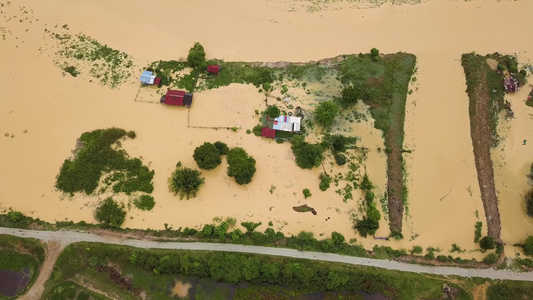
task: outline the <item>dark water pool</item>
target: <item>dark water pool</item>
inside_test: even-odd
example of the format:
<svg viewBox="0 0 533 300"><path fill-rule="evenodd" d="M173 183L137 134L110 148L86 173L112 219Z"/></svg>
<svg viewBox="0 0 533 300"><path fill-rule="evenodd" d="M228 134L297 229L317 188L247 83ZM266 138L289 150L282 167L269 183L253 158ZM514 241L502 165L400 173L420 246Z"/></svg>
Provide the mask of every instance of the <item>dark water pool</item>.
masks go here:
<svg viewBox="0 0 533 300"><path fill-rule="evenodd" d="M16 272L9 270L0 270L0 294L8 297L12 297L16 295L20 291L24 290L29 282L30 278L30 269L25 267L22 271Z"/></svg>

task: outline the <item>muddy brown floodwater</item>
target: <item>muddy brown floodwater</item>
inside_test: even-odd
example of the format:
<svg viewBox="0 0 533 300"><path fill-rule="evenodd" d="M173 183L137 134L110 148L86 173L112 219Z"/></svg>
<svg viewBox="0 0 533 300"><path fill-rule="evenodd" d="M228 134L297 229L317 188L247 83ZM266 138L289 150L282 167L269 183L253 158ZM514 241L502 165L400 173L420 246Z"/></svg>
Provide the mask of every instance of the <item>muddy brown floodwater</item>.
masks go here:
<svg viewBox="0 0 533 300"><path fill-rule="evenodd" d="M473 242L474 222L485 219L478 186L469 134L468 101L460 56L467 51L517 53L524 62L531 58L529 37L533 32L532 26L520 26L520 30L509 30L498 21L504 15L520 21L529 19L533 5L532 1L427 1L414 5L383 5L378 8L362 9L350 2L310 5L309 1L272 0L194 1L188 2L161 0L147 8L145 3L122 0L104 1L21 0L9 2L3 0L0 17L0 166L0 208L11 208L47 221L66 220L94 222L94 206L107 195L66 197L54 189L55 178L64 159L68 157L82 132L114 126L138 132L136 140L124 142L124 148L133 156L139 156L155 170L155 208L149 212L131 210L124 225L129 227L162 229L165 222L174 227L199 227L217 217L234 217L241 221L263 221L262 231L270 220L276 229L295 234L302 230L313 231L317 237L337 230L349 239L355 238L369 249L378 243L408 249L415 245L439 247L446 255L454 242L466 250L478 249ZM136 64L142 66L151 61L185 58L189 48L197 41L204 45L209 56L230 61L314 61L346 53L368 52L374 46L384 53L403 51L415 54L418 60L418 71L407 103L405 148L414 152L405 154L409 199L404 218L404 241L385 241L361 238L353 231L350 215L358 210L358 200L344 201L333 189L323 192L318 191L320 169L302 170L295 166L289 144L278 144L244 133L255 125L254 110L260 108L264 99L253 86L235 85L196 94L190 117L194 122L238 126L238 132L187 128L187 110L134 101L139 85L136 74L116 91L96 84L84 76L74 78L54 66L54 43L45 31L61 28L65 23L72 33L82 32L109 46L132 55ZM532 222L525 216L522 197L528 188L525 175L531 161L529 147L519 145L524 138L533 141L530 108L516 109L517 118L507 125L508 138L496 152L502 156L495 168L502 220L502 240L519 243L533 227ZM179 160L187 167L195 167L191 152L199 143L223 140L230 146L243 146L257 161L257 172L252 183L242 188L225 176L226 162L213 171L205 172L206 184L195 199L181 201L167 191L166 180ZM384 145L380 134L369 122L353 125L354 135L362 136L360 145L371 149L365 165L377 187L377 194L384 194L386 181L385 156L374 150ZM317 215L296 213L291 207L305 204L316 209ZM387 222L383 219L377 236L389 235ZM304 201L301 190L308 187L314 195ZM460 256L481 258L480 252L467 253ZM518 108L523 98L516 94L513 104Z"/></svg>

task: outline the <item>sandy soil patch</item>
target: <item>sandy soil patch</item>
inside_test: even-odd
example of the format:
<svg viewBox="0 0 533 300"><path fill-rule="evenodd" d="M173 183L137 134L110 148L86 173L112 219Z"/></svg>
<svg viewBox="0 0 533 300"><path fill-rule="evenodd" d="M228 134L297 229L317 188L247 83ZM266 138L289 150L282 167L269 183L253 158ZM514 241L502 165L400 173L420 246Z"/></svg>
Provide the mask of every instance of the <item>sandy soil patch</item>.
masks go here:
<svg viewBox="0 0 533 300"><path fill-rule="evenodd" d="M173 297L177 296L181 298L184 298L188 296L189 292L189 290L192 286L192 284L183 282L178 280L176 280L174 285L171 291L171 297Z"/></svg>

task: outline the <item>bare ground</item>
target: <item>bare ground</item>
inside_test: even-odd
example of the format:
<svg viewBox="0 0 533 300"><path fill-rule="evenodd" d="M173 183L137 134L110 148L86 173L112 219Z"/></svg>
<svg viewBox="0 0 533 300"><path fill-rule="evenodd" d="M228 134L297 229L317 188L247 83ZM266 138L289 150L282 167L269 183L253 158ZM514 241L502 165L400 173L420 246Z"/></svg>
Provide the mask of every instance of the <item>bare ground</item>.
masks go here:
<svg viewBox="0 0 533 300"><path fill-rule="evenodd" d="M49 278L52 272L57 259L59 255L64 249L65 245L53 240L46 243L46 256L38 276L35 282L32 286L27 293L20 297L19 299L24 300L29 300L40 299L44 291L44 284Z"/></svg>
<svg viewBox="0 0 533 300"><path fill-rule="evenodd" d="M490 152L492 144L492 135L489 123L491 110L490 109L490 99L488 86L484 84L473 87L473 99L470 100L471 114L471 135L480 190L487 223L488 235L494 238L498 243L502 243L501 236L501 224L494 179L494 172ZM487 74L480 70L480 82L487 82Z"/></svg>

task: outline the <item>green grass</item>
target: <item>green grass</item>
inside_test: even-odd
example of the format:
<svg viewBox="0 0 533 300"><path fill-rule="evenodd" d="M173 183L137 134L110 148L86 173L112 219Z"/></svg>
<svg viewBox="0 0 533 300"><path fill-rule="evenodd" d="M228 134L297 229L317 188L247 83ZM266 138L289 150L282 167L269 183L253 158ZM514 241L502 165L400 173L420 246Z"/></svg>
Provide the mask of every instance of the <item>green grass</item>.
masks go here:
<svg viewBox="0 0 533 300"><path fill-rule="evenodd" d="M74 282L70 281L65 281L56 285L45 295L44 299L63 300L87 300L91 299L98 300L104 300L111 299L107 297L94 292Z"/></svg>
<svg viewBox="0 0 533 300"><path fill-rule="evenodd" d="M55 38L59 46L55 63L68 73L75 77L81 73L81 70L88 70L88 74L95 79L101 84L113 88L117 88L133 75L133 62L131 57L127 54L101 44L97 41L89 36L82 34L72 35L68 33L63 34L51 33L51 37Z"/></svg>
<svg viewBox="0 0 533 300"><path fill-rule="evenodd" d="M382 293L395 299L440 298L442 284L447 283L459 289L460 287L447 282L445 278L436 276L428 277L412 273L404 273L360 266L354 266L334 263L270 256L200 251L164 250L143 250L126 247L88 243L77 243L66 248L59 258L51 278L47 283L48 293L57 285L76 276L92 278L101 290L116 294L122 299L134 299L137 291L144 290L151 299L166 299L174 280L182 276L209 278L231 283L249 283L246 291L262 289L259 285L266 283L285 288L279 289L280 299L292 293L309 293L321 291L343 291L347 292L362 291L370 293ZM120 275L129 274L133 276L131 293L112 283L106 273L97 271L98 266L105 266L110 262L117 264L122 272ZM248 294L240 287L236 286L236 294ZM224 290L215 291L211 292L224 294ZM456 299L470 299L469 297L461 296Z"/></svg>
<svg viewBox="0 0 533 300"><path fill-rule="evenodd" d="M90 132L86 132L81 135L82 148L78 149L73 160L65 160L58 176L56 186L60 190L72 195L76 192L84 192L91 195L97 188L101 178L105 173L104 183L108 186L112 185L113 192L117 193L122 192L129 194L136 191L151 193L153 190L152 179L155 171L150 171L147 167L143 165L141 160L137 158L130 159L126 152L120 149L120 140L125 138L127 131L117 128L111 128L107 129L101 129ZM105 191L105 186L102 191Z"/></svg>
<svg viewBox="0 0 533 300"><path fill-rule="evenodd" d="M15 272L19 272L26 268L30 269L30 279L26 288L17 294L18 295L30 288L35 281L39 273L40 266L44 260L45 253L41 245L37 240L31 239L27 239L6 235L0 235L0 270L10 270ZM15 298L10 298L0 295L0 299L13 299Z"/></svg>

